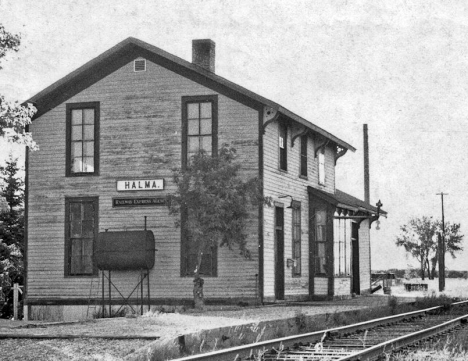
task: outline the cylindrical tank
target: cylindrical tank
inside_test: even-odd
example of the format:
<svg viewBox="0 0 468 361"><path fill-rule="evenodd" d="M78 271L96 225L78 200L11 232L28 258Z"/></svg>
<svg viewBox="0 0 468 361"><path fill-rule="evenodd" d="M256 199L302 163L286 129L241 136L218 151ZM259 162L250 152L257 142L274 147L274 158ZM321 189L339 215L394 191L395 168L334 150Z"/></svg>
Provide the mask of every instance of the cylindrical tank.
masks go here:
<svg viewBox="0 0 468 361"><path fill-rule="evenodd" d="M152 231L132 231L110 232L100 232L98 238L95 255L97 266L100 270L126 270L149 269L153 268L155 260L155 239Z"/></svg>

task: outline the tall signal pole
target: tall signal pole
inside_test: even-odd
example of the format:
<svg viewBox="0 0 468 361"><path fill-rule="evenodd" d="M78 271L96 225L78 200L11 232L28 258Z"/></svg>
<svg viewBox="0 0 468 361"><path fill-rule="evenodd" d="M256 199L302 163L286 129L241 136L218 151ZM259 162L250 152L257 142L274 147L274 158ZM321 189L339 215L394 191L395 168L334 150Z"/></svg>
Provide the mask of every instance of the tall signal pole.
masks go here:
<svg viewBox="0 0 468 361"><path fill-rule="evenodd" d="M444 209L444 196L449 194L441 192L436 194L441 196L442 214L442 235L439 234L438 238L439 258L439 292L444 291L445 287L445 232Z"/></svg>

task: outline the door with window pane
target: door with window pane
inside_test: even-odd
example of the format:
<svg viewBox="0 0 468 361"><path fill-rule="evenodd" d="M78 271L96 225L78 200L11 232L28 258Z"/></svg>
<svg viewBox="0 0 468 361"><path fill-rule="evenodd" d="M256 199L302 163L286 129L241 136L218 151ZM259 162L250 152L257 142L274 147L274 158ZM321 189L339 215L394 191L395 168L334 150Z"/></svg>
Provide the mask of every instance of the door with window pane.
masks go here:
<svg viewBox="0 0 468 361"><path fill-rule="evenodd" d="M94 274L94 244L96 234L97 202L94 198L89 200L67 200L67 214L68 218L67 223L67 274L71 276L90 275Z"/></svg>

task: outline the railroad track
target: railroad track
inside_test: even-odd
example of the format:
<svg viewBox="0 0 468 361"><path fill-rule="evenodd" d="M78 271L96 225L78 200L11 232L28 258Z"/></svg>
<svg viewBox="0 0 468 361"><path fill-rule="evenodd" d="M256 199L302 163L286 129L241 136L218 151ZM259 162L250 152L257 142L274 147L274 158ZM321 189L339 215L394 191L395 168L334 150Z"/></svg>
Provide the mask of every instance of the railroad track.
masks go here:
<svg viewBox="0 0 468 361"><path fill-rule="evenodd" d="M180 358L178 361L190 361L194 360L207 361L224 361L260 360L264 361L277 360L297 360L304 361L327 360L357 360L361 361L377 359L381 355L418 343L422 340L453 331L468 325L468 316L467 311L468 301L455 302L448 306L439 306L430 308L367 321L356 324L303 334L290 336L222 350Z"/></svg>

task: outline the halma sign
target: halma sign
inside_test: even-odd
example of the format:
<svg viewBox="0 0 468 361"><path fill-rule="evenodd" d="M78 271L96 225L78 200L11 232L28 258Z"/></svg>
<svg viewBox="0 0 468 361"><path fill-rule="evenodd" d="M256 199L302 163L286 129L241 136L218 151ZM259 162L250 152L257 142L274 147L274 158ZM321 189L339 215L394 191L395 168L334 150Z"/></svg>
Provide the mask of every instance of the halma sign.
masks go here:
<svg viewBox="0 0 468 361"><path fill-rule="evenodd" d="M117 181L117 191L137 191L160 190L164 189L164 179L151 179L149 180L125 180Z"/></svg>

